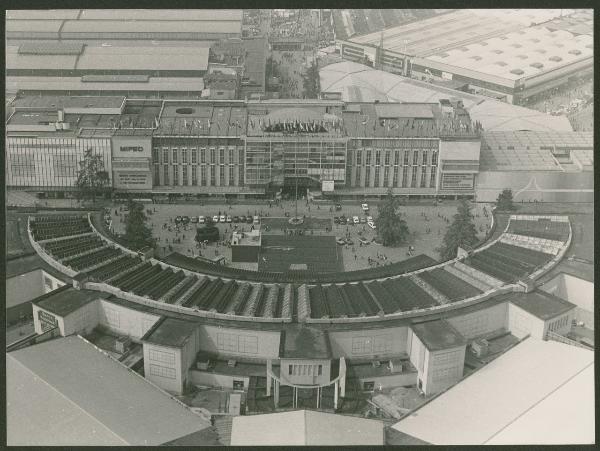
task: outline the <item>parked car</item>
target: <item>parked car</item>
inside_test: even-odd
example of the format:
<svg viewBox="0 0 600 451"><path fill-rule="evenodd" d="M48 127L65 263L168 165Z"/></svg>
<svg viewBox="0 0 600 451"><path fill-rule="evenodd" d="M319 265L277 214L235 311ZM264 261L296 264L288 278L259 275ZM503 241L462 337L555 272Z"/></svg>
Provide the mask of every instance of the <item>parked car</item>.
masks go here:
<svg viewBox="0 0 600 451"><path fill-rule="evenodd" d="M359 237L358 240L361 244L365 245L370 244L370 241L365 238L361 237Z"/></svg>
<svg viewBox="0 0 600 451"><path fill-rule="evenodd" d="M353 224L353 219L349 217L348 217L346 221L346 224L350 225Z"/></svg>
<svg viewBox="0 0 600 451"><path fill-rule="evenodd" d="M233 222L232 221L232 217L228 215L226 218L226 222L229 223Z"/></svg>
<svg viewBox="0 0 600 451"><path fill-rule="evenodd" d="M339 224L340 222L340 218L336 216L335 218L334 216L334 222L335 224Z"/></svg>
<svg viewBox="0 0 600 451"><path fill-rule="evenodd" d="M342 208L341 204L337 203L335 205L335 209L336 211L340 211Z"/></svg>
<svg viewBox="0 0 600 451"><path fill-rule="evenodd" d="M198 223L198 217L196 216L192 216L191 219L191 223Z"/></svg>
<svg viewBox="0 0 600 451"><path fill-rule="evenodd" d="M347 218L343 215L339 217L339 224L343 225L347 223L346 222Z"/></svg>
<svg viewBox="0 0 600 451"><path fill-rule="evenodd" d="M371 216L367 216L366 219L367 222L374 222L373 217Z"/></svg>
<svg viewBox="0 0 600 451"><path fill-rule="evenodd" d="M354 245L354 241L352 239L348 238L344 241L346 241L346 244L350 245Z"/></svg>
<svg viewBox="0 0 600 451"><path fill-rule="evenodd" d="M352 221L353 219L353 224L355 225L360 223L360 221L358 217L359 216L353 216Z"/></svg>
<svg viewBox="0 0 600 451"><path fill-rule="evenodd" d="M253 221L254 224L258 224L260 223L260 219L259 216L254 216Z"/></svg>
<svg viewBox="0 0 600 451"><path fill-rule="evenodd" d="M234 223L239 223L240 221L240 217L238 216L233 216L232 220L233 220Z"/></svg>
<svg viewBox="0 0 600 451"><path fill-rule="evenodd" d="M219 218L219 222L224 223L226 222L226 217L225 215L221 215Z"/></svg>
<svg viewBox="0 0 600 451"><path fill-rule="evenodd" d="M336 243L339 245L344 245L346 244L346 240L344 238L338 237L336 239Z"/></svg>
<svg viewBox="0 0 600 451"><path fill-rule="evenodd" d="M248 224L252 224L253 220L252 216L247 216L246 219L246 223Z"/></svg>
<svg viewBox="0 0 600 451"><path fill-rule="evenodd" d="M373 229L376 229L376 226L373 221L369 221L368 220L367 225Z"/></svg>
<svg viewBox="0 0 600 451"><path fill-rule="evenodd" d="M363 211L364 213L365 211L365 213L369 211L369 207L367 203L363 203L362 205L361 203L361 207Z"/></svg>
<svg viewBox="0 0 600 451"><path fill-rule="evenodd" d="M219 221L219 216L215 215L212 217L212 221L215 223L218 223Z"/></svg>
<svg viewBox="0 0 600 451"><path fill-rule="evenodd" d="M205 217L203 216L199 216L198 219L198 223L203 224L205 223Z"/></svg>
<svg viewBox="0 0 600 451"><path fill-rule="evenodd" d="M360 223L363 224L367 223L366 222L366 218L365 217L361 217L360 219Z"/></svg>
<svg viewBox="0 0 600 451"><path fill-rule="evenodd" d="M245 223L246 221L246 217L245 215L241 215L239 218L239 222L241 223Z"/></svg>
<svg viewBox="0 0 600 451"><path fill-rule="evenodd" d="M189 224L190 222L190 217L188 216L183 216L182 219L182 223L185 224Z"/></svg>
<svg viewBox="0 0 600 451"><path fill-rule="evenodd" d="M178 224L182 222L182 218L181 216L177 216L175 219L175 223Z"/></svg>

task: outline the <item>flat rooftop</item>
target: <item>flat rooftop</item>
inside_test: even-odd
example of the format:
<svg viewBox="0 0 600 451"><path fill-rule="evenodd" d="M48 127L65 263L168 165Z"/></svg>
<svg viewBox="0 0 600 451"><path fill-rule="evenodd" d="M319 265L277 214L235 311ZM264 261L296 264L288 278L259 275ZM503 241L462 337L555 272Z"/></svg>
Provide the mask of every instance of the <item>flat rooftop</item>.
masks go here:
<svg viewBox="0 0 600 451"><path fill-rule="evenodd" d="M577 306L556 296L539 290L528 293L510 293L505 296L510 302L537 317L545 321L563 314L575 308Z"/></svg>
<svg viewBox="0 0 600 451"><path fill-rule="evenodd" d="M283 349L281 354L281 358L296 359L331 359L331 352L329 338L326 331L306 326L298 326L290 327L285 330Z"/></svg>
<svg viewBox="0 0 600 451"><path fill-rule="evenodd" d="M125 96L56 96L50 95L48 96L24 96L15 99L13 103L15 109L33 109L53 111L64 108L120 108L123 104L125 100Z"/></svg>
<svg viewBox="0 0 600 451"><path fill-rule="evenodd" d="M500 9L496 10L468 9L461 9L429 18L390 28L383 31L383 48L400 53L424 57L430 54L490 37L503 34L509 31L525 28L533 22L539 23L559 16L562 11L557 9L519 10ZM380 42L382 32L378 31L366 35L350 38L350 41L378 46Z"/></svg>
<svg viewBox="0 0 600 451"><path fill-rule="evenodd" d="M398 422L392 428L435 445L474 445L495 444L499 445L530 444L534 445L551 444L594 444L594 352L550 340L546 341L528 338L523 341Z"/></svg>
<svg viewBox="0 0 600 451"><path fill-rule="evenodd" d="M148 343L172 347L182 347L188 339L194 332L197 328L197 324L189 321L165 317L157 322L142 338L143 341Z"/></svg>
<svg viewBox="0 0 600 451"><path fill-rule="evenodd" d="M7 440L9 445L67 446L98 445L122 446L127 445L159 445L209 427L209 423L175 400L170 396L78 336L70 336L55 339L12 352L7 354Z"/></svg>
<svg viewBox="0 0 600 451"><path fill-rule="evenodd" d="M480 163L482 170L549 170L562 171L562 167L552 155L553 150L562 151L571 150L580 152L582 163L593 164L593 132L529 131L521 130L517 131L483 131L482 136Z"/></svg>
<svg viewBox="0 0 600 451"><path fill-rule="evenodd" d="M64 317L76 311L82 307L98 299L104 299L110 296L110 294L91 290L78 290L66 284L65 286L51 292L41 298L33 301L34 304L43 309L62 317Z"/></svg>
<svg viewBox="0 0 600 451"><path fill-rule="evenodd" d="M245 134L247 121L246 117L247 113L245 105L241 102L220 103L216 102L186 102L166 101L160 117L159 126L155 134L165 136L176 135L199 136L240 136Z"/></svg>
<svg viewBox="0 0 600 451"><path fill-rule="evenodd" d="M411 325L412 332L413 331L429 351L436 351L460 346L466 344L464 337L460 334L447 322L443 320L435 320Z"/></svg>

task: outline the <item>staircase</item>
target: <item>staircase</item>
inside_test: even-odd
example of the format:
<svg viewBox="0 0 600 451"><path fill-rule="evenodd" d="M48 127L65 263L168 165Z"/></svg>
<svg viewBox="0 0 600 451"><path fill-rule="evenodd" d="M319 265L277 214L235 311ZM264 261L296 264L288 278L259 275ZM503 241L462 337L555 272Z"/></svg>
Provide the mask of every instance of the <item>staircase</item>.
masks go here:
<svg viewBox="0 0 600 451"><path fill-rule="evenodd" d="M218 436L218 440L225 446L230 446L231 442L231 436L233 417L229 415L220 415L215 417L214 428Z"/></svg>

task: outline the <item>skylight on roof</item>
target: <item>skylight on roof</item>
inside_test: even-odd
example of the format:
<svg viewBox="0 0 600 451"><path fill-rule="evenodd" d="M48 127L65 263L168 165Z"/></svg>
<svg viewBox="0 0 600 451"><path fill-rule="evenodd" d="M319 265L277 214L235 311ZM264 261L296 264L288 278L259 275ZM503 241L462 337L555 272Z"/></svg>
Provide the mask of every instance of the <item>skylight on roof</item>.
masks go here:
<svg viewBox="0 0 600 451"><path fill-rule="evenodd" d="M510 73L517 75L523 75L524 73L525 72L521 69L517 68L511 70Z"/></svg>

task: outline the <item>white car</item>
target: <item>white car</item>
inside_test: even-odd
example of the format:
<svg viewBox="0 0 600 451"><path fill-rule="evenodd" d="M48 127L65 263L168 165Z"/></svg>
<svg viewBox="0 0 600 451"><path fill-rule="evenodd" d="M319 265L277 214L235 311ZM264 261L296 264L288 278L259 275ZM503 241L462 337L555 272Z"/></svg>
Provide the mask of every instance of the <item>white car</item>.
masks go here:
<svg viewBox="0 0 600 451"><path fill-rule="evenodd" d="M373 217L371 216L367 216L366 220L368 221L366 222L374 222Z"/></svg>
<svg viewBox="0 0 600 451"><path fill-rule="evenodd" d="M218 223L219 221L219 216L216 215L212 217L212 221L215 223Z"/></svg>
<svg viewBox="0 0 600 451"><path fill-rule="evenodd" d="M373 229L376 229L376 226L373 221L369 221L368 220L367 225Z"/></svg>
<svg viewBox="0 0 600 451"><path fill-rule="evenodd" d="M260 223L259 216L254 216L253 221L254 224L258 224Z"/></svg>
<svg viewBox="0 0 600 451"><path fill-rule="evenodd" d="M361 207L363 211L363 212L367 212L369 209L369 207L367 203L363 203L361 206Z"/></svg>
<svg viewBox="0 0 600 451"><path fill-rule="evenodd" d="M232 221L232 217L228 215L226 218L226 222L231 223Z"/></svg>
<svg viewBox="0 0 600 451"><path fill-rule="evenodd" d="M219 219L219 222L224 223L226 222L226 217L225 215L221 215Z"/></svg>
<svg viewBox="0 0 600 451"><path fill-rule="evenodd" d="M202 224L206 223L205 222L205 217L203 216L199 216L198 218L198 222Z"/></svg>
<svg viewBox="0 0 600 451"><path fill-rule="evenodd" d="M360 221L358 217L359 216L353 216L353 222L355 225L360 223Z"/></svg>

